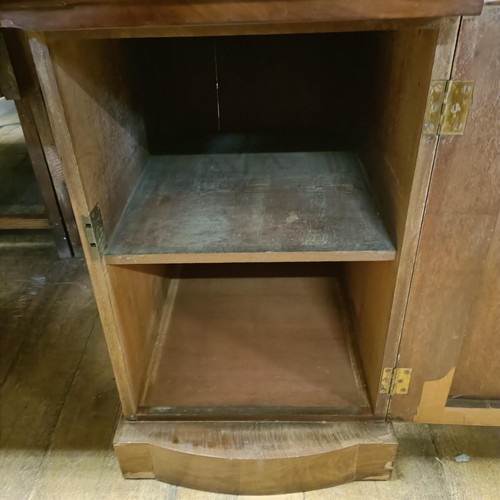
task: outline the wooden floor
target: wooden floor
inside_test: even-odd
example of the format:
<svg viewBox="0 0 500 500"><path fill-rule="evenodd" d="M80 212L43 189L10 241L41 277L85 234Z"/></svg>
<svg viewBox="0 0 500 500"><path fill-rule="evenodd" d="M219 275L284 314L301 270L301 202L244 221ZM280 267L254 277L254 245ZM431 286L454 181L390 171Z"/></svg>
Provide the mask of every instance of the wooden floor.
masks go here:
<svg viewBox="0 0 500 500"><path fill-rule="evenodd" d="M118 399L98 317L84 263L78 260L58 261L52 249L17 246L12 250L5 244L0 247L0 398L1 403L0 498L5 500L44 499L208 499L222 499L226 497L176 487L150 480L135 481L122 479L110 445L119 414ZM498 428L439 427L396 423L394 427L400 443L399 456L391 481L354 483L316 492L272 497L285 500L306 499L493 499L500 499L500 432ZM471 456L470 462L457 463L453 457L465 453Z"/></svg>

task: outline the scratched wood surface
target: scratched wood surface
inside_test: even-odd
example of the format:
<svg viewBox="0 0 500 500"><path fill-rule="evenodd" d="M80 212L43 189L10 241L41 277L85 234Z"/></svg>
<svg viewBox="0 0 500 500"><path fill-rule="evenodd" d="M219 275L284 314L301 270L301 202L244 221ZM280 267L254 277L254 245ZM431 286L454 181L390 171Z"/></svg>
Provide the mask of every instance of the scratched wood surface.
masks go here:
<svg viewBox="0 0 500 500"><path fill-rule="evenodd" d="M200 422L196 423L168 422L128 422L121 420L115 436L114 445L123 475L128 478L155 478L196 489L237 494L262 494L300 492L368 478L384 480L389 478L397 449L397 442L390 424L379 422L296 423L262 422Z"/></svg>
<svg viewBox="0 0 500 500"><path fill-rule="evenodd" d="M52 249L33 250L16 248L12 251L2 247L0 254L0 342L0 374L2 398L0 445L0 463L2 471L1 499L11 500L69 498L82 499L103 499L235 500L237 496L214 494L178 487L151 480L134 481L122 479L111 444L119 413L119 403L111 368L84 264L81 260L63 262L57 259ZM238 497L247 500L310 500L375 498L415 500L440 498L444 500L467 499L495 499L499 497L500 458L500 438L498 429L454 426L433 426L397 423L393 425L399 441L399 450L392 479L388 481L364 481L311 492L267 497ZM470 455L470 462L456 463L454 457L464 452Z"/></svg>
<svg viewBox="0 0 500 500"><path fill-rule="evenodd" d="M209 262L212 254L231 254L222 257L228 261L243 262L248 259L261 260L277 259L287 261L287 252L298 254L293 260L386 260L394 258L395 251L371 198L361 165L354 154L343 152L319 153L283 153L165 156L152 157L140 182L125 210L106 250L107 255L117 257L107 262L169 262L176 258L178 262ZM184 258L177 254L191 254ZM258 256L246 256L257 252Z"/></svg>

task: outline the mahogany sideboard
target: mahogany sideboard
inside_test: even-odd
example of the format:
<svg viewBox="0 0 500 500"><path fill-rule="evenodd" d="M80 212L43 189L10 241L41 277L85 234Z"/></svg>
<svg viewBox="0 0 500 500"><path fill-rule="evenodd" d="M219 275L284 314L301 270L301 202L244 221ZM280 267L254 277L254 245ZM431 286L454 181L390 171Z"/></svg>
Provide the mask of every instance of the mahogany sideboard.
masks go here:
<svg viewBox="0 0 500 500"><path fill-rule="evenodd" d="M115 437L115 449L125 478L155 478L195 488L230 493L264 494L302 491L360 479L388 479L397 448L390 420L500 426L500 121L500 6L475 0L252 0L93 1L3 0L0 11L1 26L26 30L79 229L123 408L123 417Z"/></svg>

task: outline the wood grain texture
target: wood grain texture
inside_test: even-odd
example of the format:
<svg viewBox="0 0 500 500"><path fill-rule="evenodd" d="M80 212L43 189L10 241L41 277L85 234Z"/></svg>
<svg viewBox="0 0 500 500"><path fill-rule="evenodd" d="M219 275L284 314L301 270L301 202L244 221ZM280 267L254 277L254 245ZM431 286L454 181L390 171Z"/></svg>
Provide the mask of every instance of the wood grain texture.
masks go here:
<svg viewBox="0 0 500 500"><path fill-rule="evenodd" d="M370 410L352 348L350 325L335 278L272 277L258 278L258 268L252 278L208 278L180 277L170 320L155 350L155 358L141 404L150 416L156 414L171 419L173 415L216 418L231 416L241 418L259 414L293 419L309 413L323 414L325 419L341 415L370 415Z"/></svg>
<svg viewBox="0 0 500 500"><path fill-rule="evenodd" d="M1 449L0 466L2 472L2 497L15 499L26 498L23 493L35 484L46 450L50 444L53 430L57 424L60 410L65 401L74 374L80 363L83 349L98 321L91 289L86 272L81 262L67 259L56 262L53 249L41 251L25 250L9 254L2 248L0 263L0 333L0 385L1 408L0 417ZM3 481L12 474L16 477L16 481Z"/></svg>
<svg viewBox="0 0 500 500"><path fill-rule="evenodd" d="M386 31L400 29L421 27L433 28L439 20L428 18L418 18L414 19L398 19L386 20L382 19L357 21L309 22L279 23L268 23L236 25L187 25L154 27L106 28L75 30L70 33L73 38L100 39L129 38L171 38L229 36L264 35L348 32L379 31ZM67 38L68 31L50 31L51 38Z"/></svg>
<svg viewBox="0 0 500 500"><path fill-rule="evenodd" d="M55 427L51 434L50 443L34 476L35 481L33 498L48 500L67 491L76 499L92 498L92 491L97 492L101 482L100 473L105 467L107 456L106 451L111 441L111 436L115 430L117 417L120 413L119 400L101 326L96 318L96 323L81 353L81 358L78 368L68 380L70 384Z"/></svg>
<svg viewBox="0 0 500 500"><path fill-rule="evenodd" d="M171 253L181 263L183 254L193 254L199 263L213 260L212 254L231 254L224 259L245 262L247 254L255 253L254 260L266 261L278 252L280 260L287 261L287 253L304 254L304 260L385 260L394 258L394 250L372 201L359 163L354 155L347 153L277 153L262 154L179 156L152 157L144 174L120 221L106 249L107 256L116 256L126 262L141 262L144 255L150 254L149 261L169 262Z"/></svg>
<svg viewBox="0 0 500 500"><path fill-rule="evenodd" d="M39 215L35 214L32 215L28 214L10 214L6 215L0 215L0 229L46 229L50 228L49 222L46 216L42 214Z"/></svg>
<svg viewBox="0 0 500 500"><path fill-rule="evenodd" d="M106 270L110 286L109 291L120 335L121 344L126 351L130 376L138 393L143 387L158 333L162 326L162 313L165 307L170 280L165 277L165 266L152 265L144 266L138 265L136 266L107 266Z"/></svg>
<svg viewBox="0 0 500 500"><path fill-rule="evenodd" d="M397 443L387 424L340 423L336 424L222 423L218 424L198 423L134 423L122 421L115 436L115 448L123 474L128 478L153 477L172 483L204 490L238 494L267 494L303 491L370 477L388 478L397 447Z"/></svg>
<svg viewBox="0 0 500 500"><path fill-rule="evenodd" d="M446 158L441 161L474 161L483 167L476 175L483 175L484 183L474 179L472 186L469 178L467 189L469 193L472 188L486 198L478 208L473 201L470 207L474 214L489 212L494 217L497 212L496 223L489 219L481 240L486 252L480 265L476 296L471 298L468 322L460 352L450 393L451 396L474 396L480 399L500 400L500 357L491 354L500 352L500 271L500 86L500 49L496 43L488 56L476 54L500 37L500 6L489 6L479 20L465 19L461 34L464 38L458 46L455 73L457 79L465 78L471 71L470 65L477 66L475 95L473 113L469 119L468 130L471 136L458 147L464 151L474 144L474 153L469 150L469 154L457 151L450 153L450 160ZM470 47L472 36L476 45L474 49Z"/></svg>
<svg viewBox="0 0 500 500"><path fill-rule="evenodd" d="M123 41L74 41L67 39L50 45L51 58L66 119L73 143L79 172L90 209L99 203L106 233L111 234L124 206L142 171L146 158L146 144L144 127L137 100L131 88L132 70Z"/></svg>
<svg viewBox="0 0 500 500"><path fill-rule="evenodd" d="M429 18L465 14L478 14L482 7L482 0L359 0L354 3L349 0L276 0L271 2L267 0L219 2L212 0L203 0L195 4L189 0L184 0L173 2L133 2L121 0L78 1L72 0L62 4L52 0L3 0L0 12L0 25L4 27L18 26L24 29L45 31L58 30L158 26L229 25L233 24L308 23L332 21L364 21L378 19L398 19Z"/></svg>
<svg viewBox="0 0 500 500"><path fill-rule="evenodd" d="M427 184L430 174L430 164L422 161L420 148L422 120L434 57L439 40L437 30L402 30L383 34L381 50L377 62L379 69L378 78L372 83L375 87L375 105L369 118L371 126L366 136L361 155L386 224L397 249L396 260L385 263L359 263L346 265L344 280L351 299L355 319L359 350L367 381L371 402L377 416L384 417L387 411L388 397L379 393L380 376L384 367L393 367L396 362L398 343L415 255L418 232L420 227Z"/></svg>
<svg viewBox="0 0 500 500"><path fill-rule="evenodd" d="M487 374L482 369L481 378L467 381L468 389L481 395L483 374L485 395L497 387L499 367L494 354L498 317L498 298L494 294L498 269L497 225L500 195L498 97L500 70L497 39L500 14L499 7L488 7L480 18L463 18L453 68L453 78L476 80L475 94L465 133L462 137L440 137L438 146L404 328L400 356L401 365L413 367L411 391L406 398L394 397L391 403L391 416L410 419L417 413L418 421L447 422L463 422L474 423L473 415L480 413L476 408L458 412L456 408L445 408L452 382L452 372L459 368L460 352L465 338L472 372L463 372L462 379L478 373L474 366L488 366ZM493 425L497 417L492 416L489 420ZM477 423L486 423L482 416ZM475 302L482 297L483 303Z"/></svg>
<svg viewBox="0 0 500 500"><path fill-rule="evenodd" d="M306 492L304 496L306 500L355 500L367 498L396 500L398 499L417 500L421 499L430 500L439 496L448 500L452 500L448 493L448 485L442 469L438 453L433 442L433 437L427 425L409 425L405 423L393 423L393 428L398 444L398 453L390 481L363 481L350 483L316 491Z"/></svg>
<svg viewBox="0 0 500 500"><path fill-rule="evenodd" d="M460 352L454 378L450 391L450 397L461 397L465 396L482 400L488 399L500 401L500 357L492 353L500 353L500 209L497 221L490 238L490 244L482 266L480 280L476 297L471 304L469 321ZM496 157L498 162L500 151L500 146Z"/></svg>

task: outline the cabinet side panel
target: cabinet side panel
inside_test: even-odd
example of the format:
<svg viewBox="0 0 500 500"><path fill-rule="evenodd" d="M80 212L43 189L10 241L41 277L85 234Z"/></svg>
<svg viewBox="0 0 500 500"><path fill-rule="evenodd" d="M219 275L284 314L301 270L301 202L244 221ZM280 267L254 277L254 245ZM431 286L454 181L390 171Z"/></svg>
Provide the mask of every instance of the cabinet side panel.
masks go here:
<svg viewBox="0 0 500 500"><path fill-rule="evenodd" d="M139 391L138 398L139 404L152 360L154 347L163 332L163 326L162 321L167 304L167 295L169 287L169 279L165 277L166 267L162 265L150 265L116 266L107 266L107 271L110 284L110 293L121 336L121 342L127 354L128 366L134 381L134 387Z"/></svg>
<svg viewBox="0 0 500 500"><path fill-rule="evenodd" d="M398 250L397 258L394 262L347 264L344 281L351 297L357 325L357 339L372 404L376 415L385 416L389 397L378 394L380 377L383 367L394 367L416 246L431 163L420 161L420 139L425 105L438 39L438 30L403 30L382 34L380 66L376 92L376 103L373 112L371 129L362 156L382 212Z"/></svg>
<svg viewBox="0 0 500 500"><path fill-rule="evenodd" d="M132 415L136 409L139 388L129 367L128 354L124 346L109 292L110 285L104 264L101 260L92 258L89 247L85 242L86 238L82 218L92 210L95 197L106 191L111 195L124 183L108 184L106 179L95 174L93 189L90 184L84 185L85 181L89 182L89 172L86 177L81 176L79 163L75 154L74 144L82 133L97 134L101 129L97 119L82 131L75 131L75 137L70 131L66 117L66 113L73 115L77 110L78 102L75 96L75 102L67 102L64 107L60 93L60 88L55 76L53 62L44 37L39 34L30 34L30 45L44 98L47 105L47 111L59 155L60 155L67 185L80 236L84 243L83 248L110 355L122 405L125 415ZM99 165L99 161L111 160L116 167L121 157L119 151L114 158L109 155L105 158L98 155L99 151L93 151L89 148L89 158L83 158L85 164L94 158L94 168ZM108 222L117 216L112 205L104 201L104 210ZM136 155L137 175L140 167L142 155ZM71 87L77 87L76 83L69 82ZM75 117L72 125L76 126ZM76 93L84 91L75 89ZM83 144L89 143L84 140ZM123 199L125 194L121 193ZM85 118L90 121L90 117Z"/></svg>
<svg viewBox="0 0 500 500"><path fill-rule="evenodd" d="M48 44L69 131L73 140L73 147L88 205L91 210L99 202L106 235L111 234L131 193L135 187L146 161L147 153L143 119L133 88L132 60L133 52L125 40L74 40L70 38Z"/></svg>
<svg viewBox="0 0 500 500"><path fill-rule="evenodd" d="M498 246L499 236L498 218L500 206L500 134L499 117L500 48L497 42L500 34L500 7L486 7L481 17L462 19L452 75L455 80L475 80L473 102L464 136L440 136L403 333L400 355L401 365L413 367L411 387L408 396L403 398L397 396L392 399L390 412L393 417L426 422L453 423L487 423L477 409L445 408L449 394L488 397L499 392L500 366L497 358L500 317L498 280L500 263Z"/></svg>

